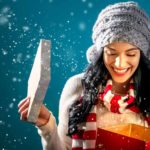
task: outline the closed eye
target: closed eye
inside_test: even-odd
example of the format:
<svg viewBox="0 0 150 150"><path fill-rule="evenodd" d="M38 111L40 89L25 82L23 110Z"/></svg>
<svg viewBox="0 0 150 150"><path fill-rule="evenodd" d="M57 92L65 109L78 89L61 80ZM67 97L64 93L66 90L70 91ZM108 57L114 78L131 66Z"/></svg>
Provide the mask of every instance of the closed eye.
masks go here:
<svg viewBox="0 0 150 150"><path fill-rule="evenodd" d="M107 55L112 56L118 55L117 54L109 50L107 50L105 51Z"/></svg>
<svg viewBox="0 0 150 150"><path fill-rule="evenodd" d="M111 53L107 55L114 56L118 54L116 54Z"/></svg>
<svg viewBox="0 0 150 150"><path fill-rule="evenodd" d="M127 56L132 57L136 56L136 54L127 54Z"/></svg>
<svg viewBox="0 0 150 150"><path fill-rule="evenodd" d="M131 51L131 49L127 51L126 55L130 57L132 57L136 56L136 55L139 50L137 49L132 49Z"/></svg>

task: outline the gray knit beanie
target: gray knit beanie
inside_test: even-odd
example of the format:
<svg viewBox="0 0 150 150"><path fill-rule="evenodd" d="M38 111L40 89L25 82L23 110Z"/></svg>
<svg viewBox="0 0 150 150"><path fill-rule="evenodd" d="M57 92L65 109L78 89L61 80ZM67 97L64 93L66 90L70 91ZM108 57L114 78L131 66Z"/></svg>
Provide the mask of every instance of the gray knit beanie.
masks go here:
<svg viewBox="0 0 150 150"><path fill-rule="evenodd" d="M113 42L127 42L139 48L145 55L148 59L150 56L150 20L146 13L140 8L136 2L128 1L130 2L120 2L112 5L108 5L106 8L101 11L93 28L93 32L92 36L93 44L87 51L87 59L89 63L95 63L98 59L99 58L104 47L105 46Z"/></svg>

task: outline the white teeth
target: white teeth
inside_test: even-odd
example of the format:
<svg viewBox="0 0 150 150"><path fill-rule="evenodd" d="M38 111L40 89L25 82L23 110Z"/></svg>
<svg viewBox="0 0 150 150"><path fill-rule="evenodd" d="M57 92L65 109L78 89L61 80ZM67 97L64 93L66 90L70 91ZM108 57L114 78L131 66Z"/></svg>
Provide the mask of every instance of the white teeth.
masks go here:
<svg viewBox="0 0 150 150"><path fill-rule="evenodd" d="M118 73L124 73L129 69L125 69L119 70L115 68L114 67L114 71Z"/></svg>

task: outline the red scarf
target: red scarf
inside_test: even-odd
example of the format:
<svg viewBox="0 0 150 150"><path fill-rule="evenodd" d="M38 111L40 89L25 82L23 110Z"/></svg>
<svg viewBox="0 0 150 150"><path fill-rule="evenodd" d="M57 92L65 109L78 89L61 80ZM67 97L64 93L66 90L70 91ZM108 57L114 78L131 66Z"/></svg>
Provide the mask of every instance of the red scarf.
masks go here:
<svg viewBox="0 0 150 150"><path fill-rule="evenodd" d="M116 113L127 113L132 111L136 113L138 113L141 111L133 104L135 99L134 94L134 88L132 83L130 83L129 90L129 92L124 96L116 95L112 93L112 80L108 80L108 81L105 88L103 93L99 95L99 99L104 103L105 107L107 107L109 111ZM96 105L94 105L88 115L85 122L79 125L79 133L73 135L72 138L72 150L95 150L96 144L97 133L96 116L97 109ZM146 119L150 125L150 117L149 117L146 118ZM129 106L130 105L129 109L127 106Z"/></svg>
<svg viewBox="0 0 150 150"><path fill-rule="evenodd" d="M106 83L106 88L104 89L104 93L100 95L100 100L102 100L103 101L105 106L107 107L109 111L116 113L125 113L130 111L134 111L134 112L138 113L141 111L134 105L131 104L133 104L135 99L134 92L134 90L133 83L130 83L129 89L128 93L124 96L116 95L112 93L112 80L108 80L107 85ZM128 110L127 107L127 106L131 105L132 105Z"/></svg>

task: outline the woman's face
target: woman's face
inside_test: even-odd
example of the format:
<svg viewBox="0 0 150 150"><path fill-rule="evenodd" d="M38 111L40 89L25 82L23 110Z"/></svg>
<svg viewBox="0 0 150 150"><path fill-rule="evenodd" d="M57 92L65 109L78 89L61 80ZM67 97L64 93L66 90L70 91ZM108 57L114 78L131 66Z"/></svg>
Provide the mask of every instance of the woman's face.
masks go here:
<svg viewBox="0 0 150 150"><path fill-rule="evenodd" d="M132 74L133 75L139 64L140 58L140 50L136 47L135 46L128 43L122 42L115 42L111 44L110 44L105 47L104 46L104 50L103 57L104 63L110 74L112 78L115 82L122 83L126 81L131 78Z"/></svg>

